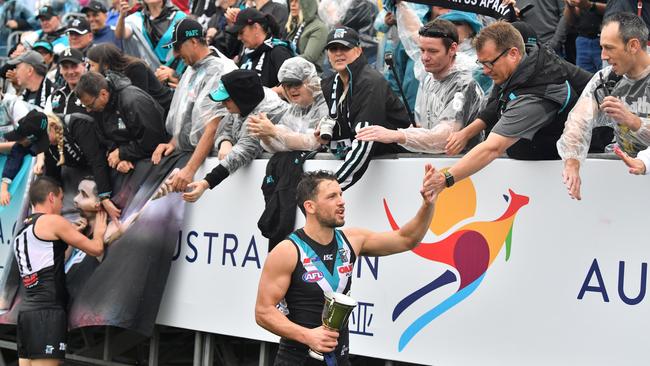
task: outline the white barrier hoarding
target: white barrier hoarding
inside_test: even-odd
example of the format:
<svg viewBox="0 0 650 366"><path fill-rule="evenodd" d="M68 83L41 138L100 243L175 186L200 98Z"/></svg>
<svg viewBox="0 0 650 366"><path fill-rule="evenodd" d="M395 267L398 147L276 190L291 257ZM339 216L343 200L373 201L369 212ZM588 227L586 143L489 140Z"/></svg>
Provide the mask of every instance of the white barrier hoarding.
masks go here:
<svg viewBox="0 0 650 366"><path fill-rule="evenodd" d="M647 364L645 331L650 324L650 312L645 298L649 250L645 243L646 212L649 206L648 177L631 177L621 161L589 160L581 172L583 180L583 201L571 201L561 180L562 162L521 162L502 159L440 197L430 230L418 251L380 258L359 258L354 269L352 296L361 303L351 317L351 353L435 365L580 365ZM266 253L267 242L255 225L265 205L260 188L267 160L256 160L252 165L236 173L189 208L158 319L159 324L275 342L278 338L255 325L254 306L258 280ZM374 161L362 181L346 192L346 226L359 226L380 231L391 230L383 199L398 226L413 217L420 203L419 191L425 161L439 168L452 165L456 159L407 159ZM339 161L308 161L305 170L336 169ZM531 199L514 201L509 190ZM197 177L208 171L205 166Z"/></svg>

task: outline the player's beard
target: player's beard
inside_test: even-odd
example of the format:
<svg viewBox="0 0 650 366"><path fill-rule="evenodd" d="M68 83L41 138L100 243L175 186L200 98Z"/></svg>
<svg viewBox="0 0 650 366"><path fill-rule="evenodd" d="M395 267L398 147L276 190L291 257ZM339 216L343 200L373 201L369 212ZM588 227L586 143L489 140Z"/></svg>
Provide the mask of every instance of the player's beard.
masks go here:
<svg viewBox="0 0 650 366"><path fill-rule="evenodd" d="M319 223L323 226L329 228L335 228L344 226L345 222L345 219L337 220L336 215L332 215L331 217L326 217L317 212L316 217Z"/></svg>

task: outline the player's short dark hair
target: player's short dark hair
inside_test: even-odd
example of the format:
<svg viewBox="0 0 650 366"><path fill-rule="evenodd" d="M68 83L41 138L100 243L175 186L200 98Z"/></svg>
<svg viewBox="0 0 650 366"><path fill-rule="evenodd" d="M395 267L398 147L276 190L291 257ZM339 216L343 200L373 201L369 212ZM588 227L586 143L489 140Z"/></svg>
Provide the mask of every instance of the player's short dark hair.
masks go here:
<svg viewBox="0 0 650 366"><path fill-rule="evenodd" d="M29 197L31 205L34 205L45 202L50 192L57 194L62 190L60 183L53 179L47 176L43 176L36 179L31 185L29 191Z"/></svg>
<svg viewBox="0 0 650 366"><path fill-rule="evenodd" d="M325 180L331 180L336 181L337 177L333 172L325 170L317 170L303 173L300 181L297 186L296 195L298 206L304 215L305 213L304 202L308 200L313 200L317 194L318 185Z"/></svg>
<svg viewBox="0 0 650 366"><path fill-rule="evenodd" d="M85 95L92 97L98 97L101 90L109 90L108 83L103 75L93 71L89 71L82 75L78 83L75 88L75 92L78 96Z"/></svg>

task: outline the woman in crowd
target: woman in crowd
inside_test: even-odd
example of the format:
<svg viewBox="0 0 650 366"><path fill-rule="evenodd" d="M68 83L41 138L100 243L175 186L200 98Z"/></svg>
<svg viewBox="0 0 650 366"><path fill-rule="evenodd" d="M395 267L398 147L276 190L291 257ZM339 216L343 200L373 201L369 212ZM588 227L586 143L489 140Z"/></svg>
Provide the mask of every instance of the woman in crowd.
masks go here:
<svg viewBox="0 0 650 366"><path fill-rule="evenodd" d="M286 59L293 57L288 43L277 38L280 33L280 28L271 14L263 14L254 8L247 8L238 13L232 25L226 28L228 32L238 35L238 39L243 43L244 49L239 62L240 69L246 69L256 71L260 77L263 86L272 88L278 85L277 75L280 67Z"/></svg>
<svg viewBox="0 0 650 366"><path fill-rule="evenodd" d="M131 55L142 58L152 69L156 69L160 66L166 66L180 74L185 66L181 59L174 57L172 50L163 47L172 41L174 27L177 22L186 17L185 13L181 11L166 0L144 0L142 8L129 16L128 13L131 9L130 2L126 0L120 0L120 13L115 30L115 36L118 41L123 40L122 44L125 52Z"/></svg>
<svg viewBox="0 0 650 366"><path fill-rule="evenodd" d="M328 115L328 110L320 86L320 79L313 64L301 57L294 57L284 62L278 73L278 77L290 106L277 125L273 124L266 116L262 115L255 116L251 114L248 126L249 133L254 136L260 138L262 147L267 151L273 153L281 151L302 150L316 150L320 145L319 141L313 136L313 132L322 118Z"/></svg>
<svg viewBox="0 0 650 366"><path fill-rule="evenodd" d="M326 43L328 31L327 27L320 19L317 14L318 8L317 0L290 0L290 14L286 26L287 38L294 53L301 56L310 62L316 65L318 73L322 68L324 49Z"/></svg>
<svg viewBox="0 0 650 366"><path fill-rule="evenodd" d="M173 95L173 91L158 80L152 70L140 59L122 53L115 45L108 43L104 43L95 46L90 49L87 54L87 61L91 70L105 75L108 70L123 74L130 80L133 85L145 91L149 94L162 106L165 111L165 117L169 109Z"/></svg>

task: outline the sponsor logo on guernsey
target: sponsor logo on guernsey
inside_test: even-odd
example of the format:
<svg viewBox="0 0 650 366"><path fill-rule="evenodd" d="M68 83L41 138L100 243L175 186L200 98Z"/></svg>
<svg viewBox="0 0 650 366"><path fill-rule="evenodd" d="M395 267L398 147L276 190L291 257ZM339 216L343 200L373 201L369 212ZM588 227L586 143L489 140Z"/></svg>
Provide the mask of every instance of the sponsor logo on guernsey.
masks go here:
<svg viewBox="0 0 650 366"><path fill-rule="evenodd" d="M338 267L338 272L342 274L346 274L349 276L353 269L353 265L351 264L346 264L348 265L343 265Z"/></svg>
<svg viewBox="0 0 650 366"><path fill-rule="evenodd" d="M304 258L303 260L303 264L308 264L318 262L320 261L320 258L317 256L309 258Z"/></svg>
<svg viewBox="0 0 650 366"><path fill-rule="evenodd" d="M39 281L38 277L38 273L34 273L32 274L23 276L22 279L23 284L25 288L31 288L35 287L38 283Z"/></svg>
<svg viewBox="0 0 650 366"><path fill-rule="evenodd" d="M320 280L324 277L322 272L316 270L314 271L307 272L302 275L303 282L304 281L310 283L314 283L319 281Z"/></svg>

